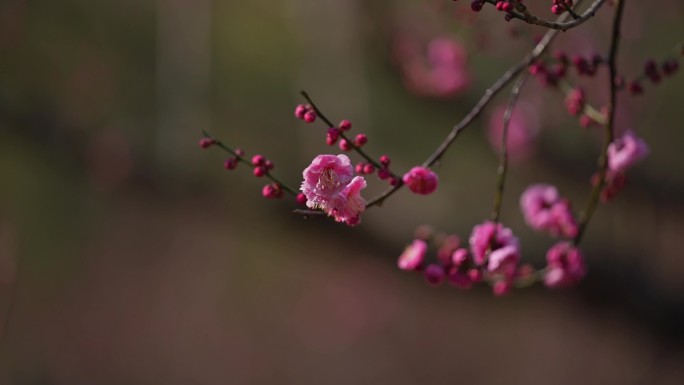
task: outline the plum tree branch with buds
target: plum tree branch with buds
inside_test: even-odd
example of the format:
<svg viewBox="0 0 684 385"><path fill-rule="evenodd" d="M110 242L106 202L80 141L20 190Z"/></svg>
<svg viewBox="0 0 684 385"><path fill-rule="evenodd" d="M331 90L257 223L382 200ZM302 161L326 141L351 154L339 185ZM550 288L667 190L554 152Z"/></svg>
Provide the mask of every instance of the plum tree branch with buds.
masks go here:
<svg viewBox="0 0 684 385"><path fill-rule="evenodd" d="M679 69L679 58L667 58L660 65L652 60L647 61L643 73L628 83L619 73L617 59L625 0L616 0L607 55L575 56L571 59L564 52L546 53L559 33L588 22L606 1L596 0L580 15L573 11L582 1L553 0L552 12L560 15L555 22L546 21L530 14L521 1L474 0L470 6L478 12L486 2L506 13L506 20L514 18L549 29L526 55L502 74L484 93L473 107L451 130L424 162L401 175L391 169L389 156L374 157L364 147L369 139L364 133L350 136L352 125L347 119L335 125L305 91L300 92L306 103L295 107L295 117L309 124L320 118L326 129L326 145L340 147L341 155L319 154L304 171L299 191L289 187L272 174L273 164L260 154L247 159L242 150L234 150L207 133L200 143L202 149L216 145L231 154L224 166L231 171L239 162L252 166L254 175L268 178L272 183L263 187L262 195L267 198L280 198L285 192L295 197L297 203L307 207L294 209L294 213L304 216L326 216L350 226L358 225L365 210L383 203L404 186L417 195L431 195L438 187L439 177L433 169L444 156L461 133L475 122L496 97L514 81L503 117L495 197L490 219L474 227L465 246L456 235L438 236L429 231L418 231L414 240L399 257L398 266L401 270L420 272L432 286L447 281L456 287L469 288L480 283L490 285L495 295L503 295L515 288L526 287L541 281L549 288L567 287L579 283L587 272L582 252L578 248L600 201L609 201L624 187L625 173L648 154L648 146L630 130L616 138L615 121L618 90L627 89L632 96L643 92L640 82L647 78L657 85L663 76L672 76ZM570 115L578 117L582 126L598 125L603 127L603 140L587 205L577 220L569 200L563 197L555 186L539 183L528 186L520 196L520 207L525 221L531 228L559 239L547 250L545 267L537 268L522 263L520 240L501 221L501 209L506 186L513 129L518 127L515 117L519 97L530 75L538 78L542 84L561 91L565 96L565 104ZM411 79L429 81L422 92L440 94L460 87L464 83L455 77L443 79L445 71L460 71L461 50L451 42L442 39L432 43L428 50L433 72L428 70ZM568 68L575 67L579 76L594 76L601 65L608 65L608 105L598 110L587 103L585 91L566 78ZM389 184L388 188L367 202L361 194L371 175ZM429 242L437 247L435 262L428 262ZM346 153L356 153L363 160L355 165Z"/></svg>

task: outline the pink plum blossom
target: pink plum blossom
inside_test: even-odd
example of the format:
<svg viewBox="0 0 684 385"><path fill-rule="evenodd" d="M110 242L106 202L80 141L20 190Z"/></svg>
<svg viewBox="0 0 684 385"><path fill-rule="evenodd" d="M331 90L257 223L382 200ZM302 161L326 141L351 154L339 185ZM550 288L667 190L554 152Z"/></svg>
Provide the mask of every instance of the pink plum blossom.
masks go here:
<svg viewBox="0 0 684 385"><path fill-rule="evenodd" d="M569 201L561 198L556 187L546 184L535 184L528 187L521 196L520 201L521 209L526 221L531 228L538 230L547 231L554 236L560 236L571 238L577 235L578 227L574 216L571 209Z"/></svg>
<svg viewBox="0 0 684 385"><path fill-rule="evenodd" d="M435 38L428 43L425 55L421 53L422 49L416 39L405 36L399 36L395 42L394 52L403 76L406 87L415 93L422 96L449 97L457 94L467 88L470 82L470 76L466 67L466 55L465 50L460 42L454 39L443 37Z"/></svg>
<svg viewBox="0 0 684 385"><path fill-rule="evenodd" d="M360 215L365 209L365 200L360 196L360 191L366 187L366 182L364 178L360 176L356 176L352 180L342 191L337 197L334 202L333 216L337 222L344 222L351 226L353 226L360 223Z"/></svg>
<svg viewBox="0 0 684 385"><path fill-rule="evenodd" d="M487 269L490 273L497 274L501 274L508 279L512 279L514 277L518 263L521 257L519 248L515 245L511 245L495 249L490 252Z"/></svg>
<svg viewBox="0 0 684 385"><path fill-rule="evenodd" d="M638 137L632 132L632 131L628 131L621 137L616 139L609 145L607 150L609 171L618 172L625 172L636 163L648 155L649 151L649 147L644 140Z"/></svg>
<svg viewBox="0 0 684 385"><path fill-rule="evenodd" d="M411 245L407 246L403 252L400 256L398 260L398 267L402 270L416 270L420 268L425 258L427 250L427 245L425 241L421 239L415 239Z"/></svg>
<svg viewBox="0 0 684 385"><path fill-rule="evenodd" d="M539 129L539 120L537 112L529 103L519 102L512 114L509 123L507 135L507 146L509 159L514 162L522 160L531 154L534 149L534 145ZM503 120L507 106L500 106L494 110L489 121L487 133L488 139L492 148L499 152L501 151L503 131Z"/></svg>
<svg viewBox="0 0 684 385"><path fill-rule="evenodd" d="M337 222L344 222L351 226L358 224L360 220L359 214L365 210L365 201L360 194L360 190L366 187L365 178L356 176L352 180L353 168L349 159L346 155L319 155L313 161L303 172L303 180L301 190L307 198L306 204L309 208L322 210L329 216L333 216Z"/></svg>
<svg viewBox="0 0 684 385"><path fill-rule="evenodd" d="M581 251L569 242L560 242L551 247L548 251L546 256L547 264L546 272L544 278L545 285L551 288L557 288L570 286L579 282L586 275L586 268Z"/></svg>
<svg viewBox="0 0 684 385"><path fill-rule="evenodd" d="M487 221L474 227L469 240L471 250L474 260L477 265L482 265L486 262L488 257L495 251L508 246L512 246L517 250L517 254L520 255L520 246L518 238L514 236L512 230L503 226L501 223L497 223L490 221Z"/></svg>
<svg viewBox="0 0 684 385"><path fill-rule="evenodd" d="M410 171L403 175L402 180L413 193L424 195L428 195L436 190L438 183L438 175L426 167L418 166L412 168Z"/></svg>

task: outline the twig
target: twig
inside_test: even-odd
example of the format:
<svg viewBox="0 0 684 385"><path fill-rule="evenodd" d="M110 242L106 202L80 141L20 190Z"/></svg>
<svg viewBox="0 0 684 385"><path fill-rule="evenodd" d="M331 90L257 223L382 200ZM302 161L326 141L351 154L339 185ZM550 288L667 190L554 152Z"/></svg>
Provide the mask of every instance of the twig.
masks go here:
<svg viewBox="0 0 684 385"><path fill-rule="evenodd" d="M252 163L248 160L242 156L238 154L232 149L216 138L208 133L207 131L203 130L202 132L205 137L213 141L215 145L219 147L230 154L240 162L247 164L251 167ZM280 181L278 178L271 174L269 170L266 170L265 176L272 181L276 183L291 195L295 196L299 193L292 188Z"/></svg>
<svg viewBox="0 0 684 385"><path fill-rule="evenodd" d="M574 240L575 245L580 243L587 226L597 206L600 196L601 191L605 183L608 163L607 150L609 145L614 139L614 124L617 94L617 86L616 82L617 72L616 60L619 47L621 22L623 13L625 0L619 0L617 4L617 9L613 21L612 33L610 51L608 58L610 99L608 109L608 121L605 126L604 135L604 143L598 161L598 166L599 180L592 190L588 204L581 216L578 233Z"/></svg>
<svg viewBox="0 0 684 385"><path fill-rule="evenodd" d="M542 55L557 35L558 30L552 29L547 32L536 46L519 62L507 71L489 88L485 92L478 102L462 120L454 126L448 135L429 158L422 163L423 167L429 167L435 164L444 154L453 142L463 130L479 116L484 109L499 92L511 82L514 77L518 75L533 62ZM380 194L369 202L366 207L378 205L401 188L403 184L400 179L398 184ZM562 15L558 18L558 22L562 22L568 17L567 13Z"/></svg>
<svg viewBox="0 0 684 385"><path fill-rule="evenodd" d="M498 222L499 220L505 186L505 182L507 174L508 164L508 145L507 140L510 121L520 93L528 77L526 73L522 73L519 77L512 89L508 105L503 118L503 123L501 143L501 151L499 165L497 171L498 175L497 186L494 202L494 206L491 217L493 222Z"/></svg>
<svg viewBox="0 0 684 385"><path fill-rule="evenodd" d="M355 145L353 141L346 137L344 133L340 131L340 137L348 142L351 148L354 150L377 169L385 168L375 160L368 155L359 147ZM315 111L318 116L330 127L336 127L322 112L317 106L308 94L307 92L302 90L300 93L307 101L312 107ZM390 171L390 176L396 179L398 177Z"/></svg>
<svg viewBox="0 0 684 385"><path fill-rule="evenodd" d="M537 25L552 29L563 31L579 26L595 15L598 9L604 4L605 0L596 0L581 16L576 14L574 11L570 12L574 19L566 22L564 21L558 20L554 22L545 20L537 17L528 12L525 7L522 7L523 11L521 12L516 9L508 14L514 17L521 20L529 24ZM565 7L571 11L570 7ZM579 0L576 5L576 7L579 3Z"/></svg>

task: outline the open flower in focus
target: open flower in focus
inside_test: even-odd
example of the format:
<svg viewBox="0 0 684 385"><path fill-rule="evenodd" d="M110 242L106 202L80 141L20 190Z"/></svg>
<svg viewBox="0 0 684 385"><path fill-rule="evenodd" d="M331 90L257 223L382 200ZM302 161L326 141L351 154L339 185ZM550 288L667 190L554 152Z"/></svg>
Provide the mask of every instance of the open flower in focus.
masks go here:
<svg viewBox="0 0 684 385"><path fill-rule="evenodd" d="M356 176L352 180L340 193L336 198L334 202L334 207L332 214L337 222L344 222L351 226L353 226L360 223L360 215L365 209L365 201L361 196L359 192L367 186L364 177Z"/></svg>
<svg viewBox="0 0 684 385"><path fill-rule="evenodd" d="M351 226L358 224L360 220L360 213L365 210L365 200L360 196L360 191L367 186L364 177L353 177L353 167L348 157L344 154L336 155L318 155L303 172L303 181L300 189L307 199L306 204L309 208L322 210L329 216L333 216L337 222L344 222Z"/></svg>

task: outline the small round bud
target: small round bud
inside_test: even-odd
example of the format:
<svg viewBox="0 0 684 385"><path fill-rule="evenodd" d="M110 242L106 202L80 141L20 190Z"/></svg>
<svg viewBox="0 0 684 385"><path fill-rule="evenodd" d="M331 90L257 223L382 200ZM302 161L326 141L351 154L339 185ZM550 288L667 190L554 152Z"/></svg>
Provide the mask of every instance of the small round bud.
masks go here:
<svg viewBox="0 0 684 385"><path fill-rule="evenodd" d="M304 117L306 113L308 110L306 106L302 104L298 104L295 109L294 114L298 119L304 119Z"/></svg>
<svg viewBox="0 0 684 385"><path fill-rule="evenodd" d="M661 68L663 72L664 75L669 76L677 72L679 68L679 62L675 59L668 59L662 63Z"/></svg>
<svg viewBox="0 0 684 385"><path fill-rule="evenodd" d="M266 160L264 163L264 167L268 170L270 171L271 170L274 168L274 163L270 160Z"/></svg>
<svg viewBox="0 0 684 385"><path fill-rule="evenodd" d="M341 133L340 129L334 127L330 127L329 129L328 127L328 135L329 135L336 140L338 139Z"/></svg>
<svg viewBox="0 0 684 385"><path fill-rule="evenodd" d="M254 176L259 177L263 177L266 173L267 172L266 168L262 166L258 166L253 169L253 172Z"/></svg>
<svg viewBox="0 0 684 385"><path fill-rule="evenodd" d="M371 174L374 172L375 168L372 164L368 163L366 165L365 163L363 170L364 174Z"/></svg>
<svg viewBox="0 0 684 385"><path fill-rule="evenodd" d="M471 3L471 9L475 12L479 12L482 10L484 3L484 1L482 0L473 0Z"/></svg>
<svg viewBox="0 0 684 385"><path fill-rule="evenodd" d="M364 174L364 169L365 163L363 162L359 162L355 167L355 172L358 174Z"/></svg>
<svg viewBox="0 0 684 385"><path fill-rule="evenodd" d="M236 156L240 157L244 157L245 153L243 149L239 148L235 149L234 151L236 155Z"/></svg>
<svg viewBox="0 0 684 385"><path fill-rule="evenodd" d="M342 120L339 125L339 129L342 131L349 131L352 127L352 125L350 121L348 120Z"/></svg>
<svg viewBox="0 0 684 385"><path fill-rule="evenodd" d="M262 166L265 164L266 160L266 159L263 155L257 154L252 157L251 161L253 166Z"/></svg>
<svg viewBox="0 0 684 385"><path fill-rule="evenodd" d="M591 126L594 122L588 115L584 114L582 116L581 114L579 121L581 126L585 128L587 128Z"/></svg>
<svg viewBox="0 0 684 385"><path fill-rule="evenodd" d="M296 201L297 203L302 205L306 205L307 201L306 195L302 193L298 193L296 196Z"/></svg>
<svg viewBox="0 0 684 385"><path fill-rule="evenodd" d="M337 141L338 137L332 136L328 133L326 136L326 144L330 146L334 146Z"/></svg>
<svg viewBox="0 0 684 385"><path fill-rule="evenodd" d="M262 195L264 198L271 199L275 198L277 195L276 188L271 184L267 185L265 185L262 189Z"/></svg>
<svg viewBox="0 0 684 385"><path fill-rule="evenodd" d="M378 170L378 177L382 180L384 180L390 177L391 175L390 171L386 168L382 168Z"/></svg>
<svg viewBox="0 0 684 385"><path fill-rule="evenodd" d="M643 94L644 90L642 86L639 81L633 80L635 81L630 82L628 87L630 94L635 95L639 95Z"/></svg>
<svg viewBox="0 0 684 385"><path fill-rule="evenodd" d="M224 168L228 170L232 170L236 168L238 164L238 160L235 158L227 158L224 163Z"/></svg>
<svg viewBox="0 0 684 385"><path fill-rule="evenodd" d="M348 140L344 139L341 139L339 142L339 146L340 150L345 151L349 151L353 148L352 147Z"/></svg>
<svg viewBox="0 0 684 385"><path fill-rule="evenodd" d="M382 165L387 166L390 164L391 160L389 156L387 155L382 155L379 160Z"/></svg>
<svg viewBox="0 0 684 385"><path fill-rule="evenodd" d="M472 282L475 283L480 282L482 279L483 275L481 270L476 268L471 268L473 269L469 269L467 273Z"/></svg>
<svg viewBox="0 0 684 385"><path fill-rule="evenodd" d="M316 119L317 115L315 111L313 110L309 110L304 114L303 118L306 123L313 123Z"/></svg>
<svg viewBox="0 0 684 385"><path fill-rule="evenodd" d="M199 146L203 149L209 148L210 147L216 143L215 140L214 140L210 138L201 138L199 142Z"/></svg>
<svg viewBox="0 0 684 385"><path fill-rule="evenodd" d="M502 296L508 294L511 290L512 286L509 282L505 281L497 281L493 286L493 294L496 296Z"/></svg>
<svg viewBox="0 0 684 385"><path fill-rule="evenodd" d="M424 274L425 278L431 285L435 286L439 285L443 283L445 279L445 273L444 269L441 265L435 264L429 264L425 269Z"/></svg>
<svg viewBox="0 0 684 385"><path fill-rule="evenodd" d="M366 144L368 140L366 135L364 134L357 134L355 138L354 143L357 147L361 147Z"/></svg>

